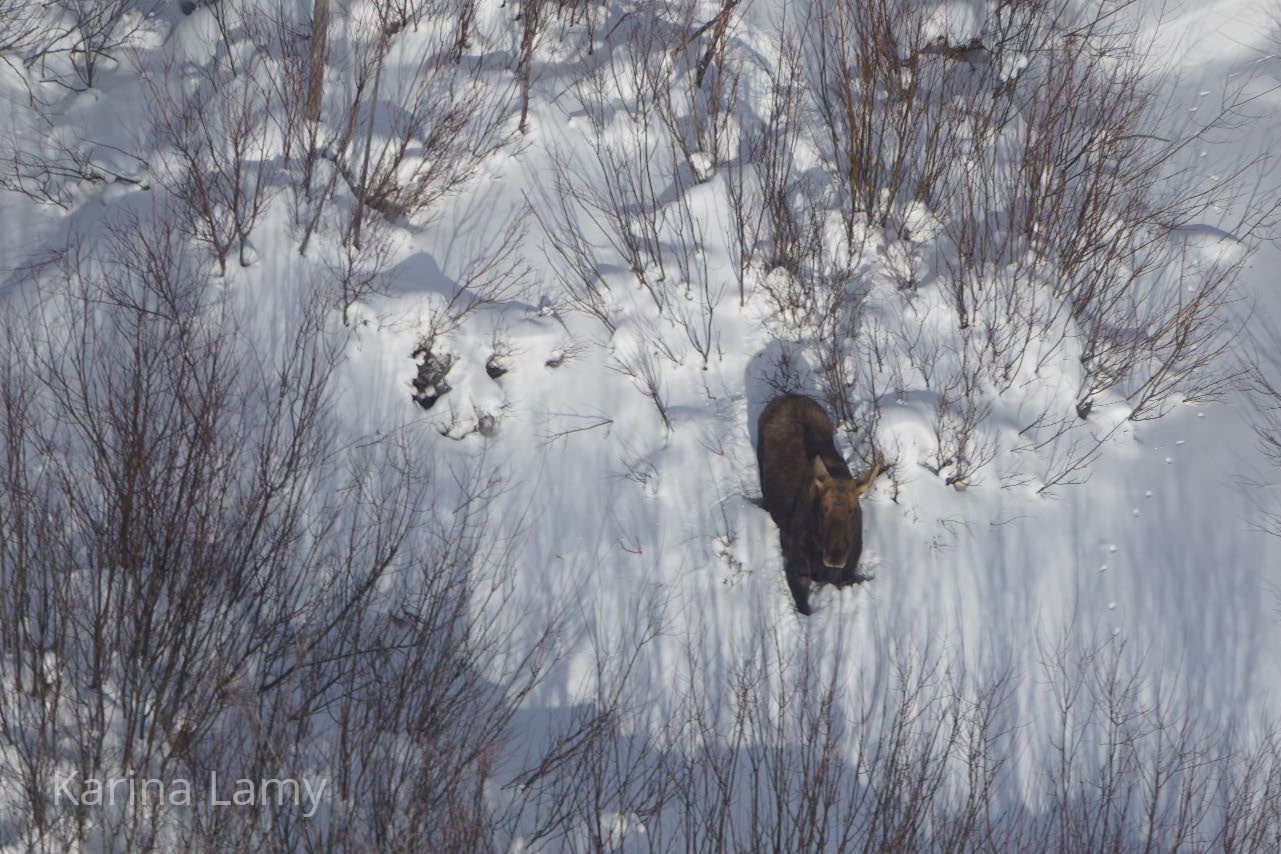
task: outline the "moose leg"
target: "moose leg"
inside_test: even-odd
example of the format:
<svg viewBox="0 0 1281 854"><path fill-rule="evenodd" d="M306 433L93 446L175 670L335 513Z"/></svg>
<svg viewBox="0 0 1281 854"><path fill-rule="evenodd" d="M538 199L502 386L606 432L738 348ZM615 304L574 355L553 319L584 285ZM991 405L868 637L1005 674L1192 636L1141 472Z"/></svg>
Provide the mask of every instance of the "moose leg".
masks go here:
<svg viewBox="0 0 1281 854"><path fill-rule="evenodd" d="M793 552L793 542L787 531L780 527L779 531L781 551L784 559L784 571L787 582L799 612L808 616L810 612L808 601L808 595L810 587L810 579L804 571L807 565L803 557Z"/></svg>
<svg viewBox="0 0 1281 854"><path fill-rule="evenodd" d="M811 613L808 601L808 597L811 585L811 579L807 576L801 576L787 570L786 578L797 608L798 612L809 617Z"/></svg>
<svg viewBox="0 0 1281 854"><path fill-rule="evenodd" d="M808 599L811 586L811 580L808 562L800 547L800 541L790 536L786 532L781 532L781 539L783 546L785 576L799 613L807 616L811 614Z"/></svg>

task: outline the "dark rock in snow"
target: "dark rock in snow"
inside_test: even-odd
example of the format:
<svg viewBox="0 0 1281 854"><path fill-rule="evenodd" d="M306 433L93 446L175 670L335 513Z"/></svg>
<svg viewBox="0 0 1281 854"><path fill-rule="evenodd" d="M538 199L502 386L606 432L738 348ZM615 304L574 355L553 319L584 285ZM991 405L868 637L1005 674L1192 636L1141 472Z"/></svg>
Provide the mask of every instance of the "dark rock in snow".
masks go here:
<svg viewBox="0 0 1281 854"><path fill-rule="evenodd" d="M428 345L422 345L411 354L412 358L423 358L418 367L418 374L412 382L415 392L411 398L424 409L431 409L442 396L450 391L451 387L447 381L446 376L454 364L454 356L448 353L440 355L433 353Z"/></svg>

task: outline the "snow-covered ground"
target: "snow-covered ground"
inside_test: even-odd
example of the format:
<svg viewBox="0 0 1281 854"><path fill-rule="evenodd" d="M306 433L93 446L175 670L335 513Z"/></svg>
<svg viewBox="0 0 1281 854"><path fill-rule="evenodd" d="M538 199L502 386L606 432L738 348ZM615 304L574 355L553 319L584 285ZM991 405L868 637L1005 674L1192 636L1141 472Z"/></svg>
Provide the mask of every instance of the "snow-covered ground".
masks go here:
<svg viewBox="0 0 1281 854"><path fill-rule="evenodd" d="M350 438L404 430L433 457L433 490L443 505L458 491L450 472L476 467L501 480L489 511L490 536L503 540L512 573L504 612L515 648L534 643L548 615L561 614L556 665L522 702L510 768L531 761L569 711L596 699L599 655L628 648L645 621L658 614L660 626L628 672L629 691L656 723L685 696L689 649L702 651L707 694L728 704L731 665L773 627L787 648L812 648L824 667L840 661L846 703L886 687L904 650L934 655L976 676L1010 673L1010 713L1025 747L1011 762L1031 792L1058 725L1045 665L1061 642L1073 649L1118 648L1144 679L1144 697L1160 694L1214 732L1234 727L1258 736L1281 701L1281 541L1259 530L1276 495L1278 472L1256 446L1253 400L1235 388L1217 402L1173 403L1160 419L1128 423L1121 399L1103 395L1082 435L1111 433L1079 483L1037 494L1042 458L1014 477L1019 414L1048 395L1070 409L1076 389L1070 347L999 400L982 430L999 446L994 461L960 489L930 470L934 392L907 368L906 388L883 387L875 436L840 434L853 469L874 441L896 465L863 499L865 584L817 592L813 617L796 615L783 575L776 528L759 505L754 421L786 372L779 361L790 353L798 389L820 395L813 341L778 315L763 289L768 270L749 280L742 303L732 269L726 168L657 192L673 218L679 193L703 231L694 256L707 263L709 296L663 279L670 301L661 311L619 258L598 250L612 328L572 305L547 232L557 227L555 163L583 169L582 186L595 185L591 124L572 84L620 48L598 31L601 49L589 57L553 32L538 48L527 134L481 162L468 182L434 205L430 221L399 219L383 228L391 253L378 289L353 304L351 342L338 376L337 415ZM1268 150L1280 128L1278 28L1264 3L1225 0L1158 11L1154 2L1126 10L1152 36L1171 126L1153 133L1181 133L1241 78L1258 92L1235 125L1196 141L1190 160L1197 179L1227 174ZM146 130L146 90L132 66L173 51L177 64L205 62L216 46L210 6L186 16L166 11L135 36L130 60L109 64L89 91L55 96L56 133L93 154L94 162L144 182L163 156ZM123 210L146 211L161 188L68 182L64 208L0 191L0 293L15 304L33 285L25 270ZM267 345L302 292L329 274L340 230L327 219L306 257L282 192L252 229L252 264L229 262L224 285L251 309L253 335ZM1262 355L1264 370L1281 306L1276 286L1281 250L1266 228L1240 242L1230 232L1256 198L1234 197L1217 215L1175 234L1210 264L1252 250L1232 288L1230 365ZM453 357L445 392L430 410L414 404L415 352L437 310L502 240L514 217L525 217L513 258L526 266L520 287L471 312L435 340L435 352ZM926 340L950 335L950 309L928 276L909 299L886 271L913 246L872 230L855 273L867 315L886 328L924 328ZM6 145L45 142L23 90L38 74L0 65ZM520 41L511 8L481 2L477 46L513 57L488 71L488 84L510 83ZM768 64L777 4L755 0L729 34L735 49ZM964 40L984 3L947 3L939 29ZM697 318L713 307L708 357L675 318ZM613 105L602 135L627 147L632 120ZM928 217L922 213L915 246L931 269ZM1249 172L1259 195L1275 193L1268 169ZM598 20L625 27L627 17L612 5ZM696 23L713 18L715 4L703 3ZM389 71L387 89L409 84Z"/></svg>

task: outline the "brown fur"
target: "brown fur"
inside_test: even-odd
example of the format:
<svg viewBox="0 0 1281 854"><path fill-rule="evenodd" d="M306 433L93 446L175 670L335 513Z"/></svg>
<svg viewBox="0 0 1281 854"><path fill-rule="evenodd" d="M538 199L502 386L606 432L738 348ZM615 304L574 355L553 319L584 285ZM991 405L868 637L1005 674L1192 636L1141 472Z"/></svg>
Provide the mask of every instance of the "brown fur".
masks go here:
<svg viewBox="0 0 1281 854"><path fill-rule="evenodd" d="M758 418L757 451L764 505L780 529L785 574L799 612L809 615L808 593L812 582L829 583L841 587L860 580L856 570L862 546L862 525L858 499L871 485L880 470L879 464L865 477L856 481L835 447L833 423L820 405L809 397L789 393L770 400Z"/></svg>

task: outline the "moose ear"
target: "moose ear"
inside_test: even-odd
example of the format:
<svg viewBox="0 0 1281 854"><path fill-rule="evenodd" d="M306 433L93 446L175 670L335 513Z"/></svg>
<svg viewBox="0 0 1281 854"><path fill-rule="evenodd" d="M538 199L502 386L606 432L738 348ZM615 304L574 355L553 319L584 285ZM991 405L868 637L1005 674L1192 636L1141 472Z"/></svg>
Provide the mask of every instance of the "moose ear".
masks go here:
<svg viewBox="0 0 1281 854"><path fill-rule="evenodd" d="M824 486L830 478L829 472L821 457L816 455L813 460L813 474L816 483L820 486Z"/></svg>
<svg viewBox="0 0 1281 854"><path fill-rule="evenodd" d="M863 480L862 480L857 488L857 493L860 497L869 490L883 469L883 462L878 458L877 462Z"/></svg>

